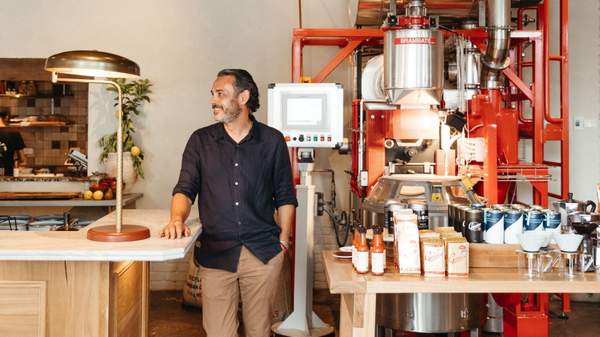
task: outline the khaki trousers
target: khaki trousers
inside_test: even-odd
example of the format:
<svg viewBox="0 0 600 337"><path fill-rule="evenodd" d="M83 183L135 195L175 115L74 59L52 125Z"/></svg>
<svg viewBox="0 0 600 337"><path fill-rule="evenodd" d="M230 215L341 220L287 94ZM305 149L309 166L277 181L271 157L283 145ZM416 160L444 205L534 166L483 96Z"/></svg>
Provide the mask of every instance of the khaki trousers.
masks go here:
<svg viewBox="0 0 600 337"><path fill-rule="evenodd" d="M242 303L242 317L246 337L267 337L271 335L271 325L273 300L277 289L283 261L284 253L280 253L265 264L257 258L246 248L242 247L237 273L200 266L202 297L203 325L208 337L236 337L239 324L237 316L240 296Z"/></svg>

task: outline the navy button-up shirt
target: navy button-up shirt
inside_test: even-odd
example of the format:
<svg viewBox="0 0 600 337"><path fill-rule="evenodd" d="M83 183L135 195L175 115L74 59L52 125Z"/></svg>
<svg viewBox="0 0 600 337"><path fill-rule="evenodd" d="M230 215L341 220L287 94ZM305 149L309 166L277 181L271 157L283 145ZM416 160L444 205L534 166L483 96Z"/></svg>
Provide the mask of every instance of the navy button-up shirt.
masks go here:
<svg viewBox="0 0 600 337"><path fill-rule="evenodd" d="M287 147L283 136L279 131L257 121L250 115L253 124L248 135L237 144L228 134L220 122L197 130L190 137L184 151L179 179L172 193L182 193L193 201L198 197L199 214L203 227L199 240L200 247L196 255L197 262L204 267L236 272L242 245L248 248L257 258L266 263L281 251L279 240L280 229L274 219L274 210L282 205L291 204L297 207L297 201L293 191L291 167Z"/></svg>

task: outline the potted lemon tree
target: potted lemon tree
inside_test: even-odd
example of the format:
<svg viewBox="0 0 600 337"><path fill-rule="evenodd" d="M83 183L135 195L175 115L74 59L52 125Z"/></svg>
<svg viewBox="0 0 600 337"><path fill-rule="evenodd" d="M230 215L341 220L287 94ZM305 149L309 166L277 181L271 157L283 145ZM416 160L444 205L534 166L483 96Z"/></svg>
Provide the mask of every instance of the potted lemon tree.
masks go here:
<svg viewBox="0 0 600 337"><path fill-rule="evenodd" d="M142 163L144 156L144 152L135 142L134 136L136 129L134 122L136 116L139 116L142 108L145 102L150 102L150 98L152 83L147 79L134 80L118 79L113 80L121 87L122 91L123 145L123 175L125 186L131 186L136 180L138 176L144 179L144 174ZM98 144L102 150L100 157L100 161L105 163L107 173L112 176L116 176L116 154L117 136L115 131L114 133L105 135L99 139ZM116 88L111 86L106 89L116 93ZM115 96L115 102L119 99ZM118 102L114 103L116 107Z"/></svg>

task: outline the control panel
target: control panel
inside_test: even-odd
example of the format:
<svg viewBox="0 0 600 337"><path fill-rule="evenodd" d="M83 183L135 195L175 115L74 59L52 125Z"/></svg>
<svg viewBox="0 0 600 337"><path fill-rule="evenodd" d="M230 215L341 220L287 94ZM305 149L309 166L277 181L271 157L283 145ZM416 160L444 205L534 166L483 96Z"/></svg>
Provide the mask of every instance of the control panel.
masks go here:
<svg viewBox="0 0 600 337"><path fill-rule="evenodd" d="M343 142L343 89L340 84L330 83L279 83L269 85L268 96L268 124L282 132L289 147L324 148L334 148Z"/></svg>

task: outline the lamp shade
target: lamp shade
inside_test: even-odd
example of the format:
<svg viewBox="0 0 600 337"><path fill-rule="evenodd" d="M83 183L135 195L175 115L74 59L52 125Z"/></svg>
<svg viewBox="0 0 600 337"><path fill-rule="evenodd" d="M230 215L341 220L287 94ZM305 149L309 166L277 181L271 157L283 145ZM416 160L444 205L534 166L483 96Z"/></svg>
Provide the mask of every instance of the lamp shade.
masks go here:
<svg viewBox="0 0 600 337"><path fill-rule="evenodd" d="M80 50L76 51L69 51L56 54L51 56L46 59L45 69L50 72L83 76L114 78L137 78L140 73L139 66L134 62L128 59L114 54L92 50Z"/></svg>

